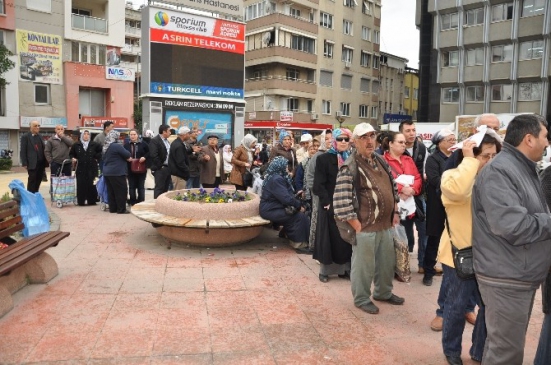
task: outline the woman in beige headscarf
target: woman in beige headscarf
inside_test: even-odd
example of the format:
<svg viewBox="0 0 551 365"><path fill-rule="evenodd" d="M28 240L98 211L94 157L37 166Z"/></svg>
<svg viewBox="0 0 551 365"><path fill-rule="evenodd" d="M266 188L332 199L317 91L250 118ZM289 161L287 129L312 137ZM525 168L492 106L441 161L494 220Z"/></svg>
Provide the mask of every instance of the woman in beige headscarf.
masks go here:
<svg viewBox="0 0 551 365"><path fill-rule="evenodd" d="M244 191L248 188L244 184L242 176L246 170L250 170L251 166L257 165L257 161L254 160L254 154L257 138L248 133L243 139L240 146L236 148L231 159L232 169L230 176L230 183L235 185L236 190L240 190Z"/></svg>

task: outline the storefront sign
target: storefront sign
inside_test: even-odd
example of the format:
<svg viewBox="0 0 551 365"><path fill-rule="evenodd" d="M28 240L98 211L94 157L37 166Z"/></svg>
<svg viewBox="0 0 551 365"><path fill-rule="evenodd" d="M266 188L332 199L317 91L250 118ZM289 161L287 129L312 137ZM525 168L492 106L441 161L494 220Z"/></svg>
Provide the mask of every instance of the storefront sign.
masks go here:
<svg viewBox="0 0 551 365"><path fill-rule="evenodd" d="M383 117L383 124L394 123L400 123L404 121L409 121L413 120L411 115L399 114L395 114L385 113Z"/></svg>
<svg viewBox="0 0 551 365"><path fill-rule="evenodd" d="M213 109L220 110L228 110L230 111L234 109L234 104L221 102L212 102L192 101L188 101L173 99L163 99L163 107L172 108L198 109L205 110Z"/></svg>
<svg viewBox="0 0 551 365"><path fill-rule="evenodd" d="M37 33L25 30L18 29L16 32L16 41L17 53L19 57L19 79L23 81L28 81L53 84L62 84L62 38L56 35Z"/></svg>
<svg viewBox="0 0 551 365"><path fill-rule="evenodd" d="M328 129L332 130L333 126L330 124L308 123L288 123L284 122L264 121L256 121L252 122L244 122L244 128L249 129L274 129L272 128L280 129L290 129L297 130L295 129L306 130L322 131Z"/></svg>
<svg viewBox="0 0 551 365"><path fill-rule="evenodd" d="M123 81L129 81L134 82L135 80L135 74L134 70L126 68L114 66L106 66L106 79L109 79Z"/></svg>
<svg viewBox="0 0 551 365"><path fill-rule="evenodd" d="M41 128L55 128L56 125L63 125L65 128L68 125L67 118L62 117L58 118L44 117L29 117L21 116L20 127L29 127L32 121L39 121Z"/></svg>
<svg viewBox="0 0 551 365"><path fill-rule="evenodd" d="M281 111L280 114L280 121L283 122L291 122L293 119L293 112L287 111Z"/></svg>
<svg viewBox="0 0 551 365"><path fill-rule="evenodd" d="M128 128L128 118L120 117L107 117L103 116L93 117L86 117L82 117L81 122L81 127L102 127L104 122L109 121L114 122L115 128Z"/></svg>
<svg viewBox="0 0 551 365"><path fill-rule="evenodd" d="M167 0L163 2L170 3L183 7L192 8L205 11L231 15L238 17L243 17L243 0ZM165 24L165 25L171 22L175 23L181 27L186 27L190 25L181 21L180 19L172 17L164 17L160 16L155 18L155 19L159 25Z"/></svg>

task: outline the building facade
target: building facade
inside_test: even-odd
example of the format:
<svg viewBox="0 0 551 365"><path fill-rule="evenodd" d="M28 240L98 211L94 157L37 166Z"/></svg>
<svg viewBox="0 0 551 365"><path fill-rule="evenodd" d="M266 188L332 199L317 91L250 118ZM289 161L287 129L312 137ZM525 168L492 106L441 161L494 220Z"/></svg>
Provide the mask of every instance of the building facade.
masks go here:
<svg viewBox="0 0 551 365"><path fill-rule="evenodd" d="M550 117L550 79L551 71L549 66L551 22L551 2L544 0L496 0L486 1L464 0L417 0L417 23L421 31L420 74L421 80L421 108L430 122L452 122L456 115L466 114L535 112ZM438 113L434 103L438 95ZM431 44L430 53L426 47Z"/></svg>
<svg viewBox="0 0 551 365"><path fill-rule="evenodd" d="M404 114L411 116L413 121L418 122L418 110L419 88L419 73L417 69L406 67L405 71L404 80L403 107Z"/></svg>
<svg viewBox="0 0 551 365"><path fill-rule="evenodd" d="M405 72L408 60L404 58L381 51L380 60L380 78L379 101L379 109L381 112L378 119L378 124L383 124L384 115L408 114L404 110L405 84Z"/></svg>

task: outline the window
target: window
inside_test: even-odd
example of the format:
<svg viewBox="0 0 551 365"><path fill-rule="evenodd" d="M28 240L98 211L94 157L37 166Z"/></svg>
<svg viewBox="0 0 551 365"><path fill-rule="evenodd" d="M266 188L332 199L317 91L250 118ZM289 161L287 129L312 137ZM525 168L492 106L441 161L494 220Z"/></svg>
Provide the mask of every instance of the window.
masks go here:
<svg viewBox="0 0 551 365"><path fill-rule="evenodd" d="M371 9L371 4L367 1L363 1L362 6L362 13L365 14L371 15L372 13Z"/></svg>
<svg viewBox="0 0 551 365"><path fill-rule="evenodd" d="M343 46L342 49L342 61L345 62L352 62L353 54L353 49Z"/></svg>
<svg viewBox="0 0 551 365"><path fill-rule="evenodd" d="M332 87L333 85L332 79L333 73L334 72L326 71L322 71L324 70L320 71L320 84L321 86L325 86Z"/></svg>
<svg viewBox="0 0 551 365"><path fill-rule="evenodd" d="M444 102L451 103L455 103L459 102L459 88L457 87L451 87L447 88L443 88L442 91L442 101Z"/></svg>
<svg viewBox="0 0 551 365"><path fill-rule="evenodd" d="M5 14L5 2L4 0L0 0L0 14Z"/></svg>
<svg viewBox="0 0 551 365"><path fill-rule="evenodd" d="M340 103L340 107L342 115L343 116L350 116L350 103L346 103L342 102Z"/></svg>
<svg viewBox="0 0 551 365"><path fill-rule="evenodd" d="M458 66L459 62L459 51L444 51L443 53L442 51L443 62L443 66L446 67L453 67Z"/></svg>
<svg viewBox="0 0 551 365"><path fill-rule="evenodd" d="M467 86L466 89L466 101L469 102L483 102L484 100L484 86Z"/></svg>
<svg viewBox="0 0 551 365"><path fill-rule="evenodd" d="M522 4L522 12L521 17L526 17L545 14L544 13L544 9L546 0L524 0Z"/></svg>
<svg viewBox="0 0 551 365"><path fill-rule="evenodd" d="M48 84L41 84L35 83L34 86L34 100L35 104L39 104L48 105L51 103L50 100L50 85Z"/></svg>
<svg viewBox="0 0 551 365"><path fill-rule="evenodd" d="M261 2L250 5L245 8L245 21L250 20L258 18L275 12L276 6L274 2L265 1L261 1Z"/></svg>
<svg viewBox="0 0 551 365"><path fill-rule="evenodd" d="M475 9L467 10L465 13L465 24L468 25L475 25L482 24L484 20L484 8L477 8L479 9Z"/></svg>
<svg viewBox="0 0 551 365"><path fill-rule="evenodd" d="M380 31L376 30L374 30L373 33L373 43L378 44L380 44Z"/></svg>
<svg viewBox="0 0 551 365"><path fill-rule="evenodd" d="M372 83L372 91L373 93L377 93L379 92L379 88L380 86L379 81L375 80Z"/></svg>
<svg viewBox="0 0 551 365"><path fill-rule="evenodd" d="M378 118L378 107L376 106L372 106L371 109L371 118L376 119Z"/></svg>
<svg viewBox="0 0 551 365"><path fill-rule="evenodd" d="M326 100L322 100L322 114L331 114L331 101Z"/></svg>
<svg viewBox="0 0 551 365"><path fill-rule="evenodd" d="M346 35L353 35L353 24L352 22L347 20L343 20L343 33Z"/></svg>
<svg viewBox="0 0 551 365"><path fill-rule="evenodd" d="M419 89L415 88L412 90L414 91L413 96L414 100L418 100L418 93Z"/></svg>
<svg viewBox="0 0 551 365"><path fill-rule="evenodd" d="M364 51L361 51L361 53L360 66L365 67L370 67L371 61L371 54L368 53Z"/></svg>
<svg viewBox="0 0 551 365"><path fill-rule="evenodd" d="M4 45L5 44L4 37L4 31L2 30L0 30L0 45ZM1 3L2 0L0 0Z"/></svg>
<svg viewBox="0 0 551 365"><path fill-rule="evenodd" d="M255 69L253 72L253 78L256 79L263 79L267 77L267 69L265 68L258 68L260 69Z"/></svg>
<svg viewBox="0 0 551 365"><path fill-rule="evenodd" d="M409 98L410 94L410 88L406 86L404 89L404 96L405 98Z"/></svg>
<svg viewBox="0 0 551 365"><path fill-rule="evenodd" d="M322 12L320 15L320 26L331 29L333 29L333 15L326 13Z"/></svg>
<svg viewBox="0 0 551 365"><path fill-rule="evenodd" d="M343 2L344 6L348 7L353 8L358 5L356 0L343 0Z"/></svg>
<svg viewBox="0 0 551 365"><path fill-rule="evenodd" d="M542 84L538 82L536 83L519 83L519 101L524 101L541 100Z"/></svg>
<svg viewBox="0 0 551 365"><path fill-rule="evenodd" d="M368 118L369 112L369 106L367 105L360 105L359 108L359 117L362 118Z"/></svg>
<svg viewBox="0 0 551 365"><path fill-rule="evenodd" d="M496 46L492 47L492 62L511 62L512 59L513 47L512 45L503 45L499 46Z"/></svg>
<svg viewBox="0 0 551 365"><path fill-rule="evenodd" d="M334 45L333 43L328 41L324 41L324 57L329 58L333 58L334 49Z"/></svg>
<svg viewBox="0 0 551 365"><path fill-rule="evenodd" d="M51 13L51 0L26 0L26 5L27 9L32 10L44 12Z"/></svg>
<svg viewBox="0 0 551 365"><path fill-rule="evenodd" d="M475 49L468 49L466 52L467 57L466 58L466 66L482 65L484 60L484 48L477 48Z"/></svg>
<svg viewBox="0 0 551 365"><path fill-rule="evenodd" d="M370 41L371 39L371 32L370 28L363 26L362 27L362 40Z"/></svg>
<svg viewBox="0 0 551 365"><path fill-rule="evenodd" d="M72 8L71 11L72 14L83 15L81 16L86 16L90 17L92 15L91 10L75 8Z"/></svg>
<svg viewBox="0 0 551 365"><path fill-rule="evenodd" d="M298 9L294 8L290 8L290 14L288 15L299 18L301 17L301 11Z"/></svg>
<svg viewBox="0 0 551 365"><path fill-rule="evenodd" d="M309 53L314 53L315 45L315 40L311 38L306 37L293 34L291 40L291 48L297 50Z"/></svg>
<svg viewBox="0 0 551 365"><path fill-rule="evenodd" d="M441 30L456 29L458 28L458 13L452 13L450 14L443 14L441 17Z"/></svg>
<svg viewBox="0 0 551 365"><path fill-rule="evenodd" d="M289 80L297 81L299 78L299 70L297 69L291 68L287 68L286 71L286 79Z"/></svg>
<svg viewBox="0 0 551 365"><path fill-rule="evenodd" d="M512 97L513 86L504 84L502 85L493 85L492 88L492 101L510 101Z"/></svg>
<svg viewBox="0 0 551 365"><path fill-rule="evenodd" d="M369 92L370 81L369 79L361 78L360 83L360 91L363 92Z"/></svg>
<svg viewBox="0 0 551 365"><path fill-rule="evenodd" d="M290 98L288 99L287 100L287 110L290 111L295 111L295 112L299 110L299 100L296 98Z"/></svg>
<svg viewBox="0 0 551 365"><path fill-rule="evenodd" d="M351 90L352 88L352 76L343 74L341 77L341 88L344 89Z"/></svg>
<svg viewBox="0 0 551 365"><path fill-rule="evenodd" d="M513 17L513 3L504 3L506 4L501 4L492 6L492 22L495 22L505 20L511 20Z"/></svg>
<svg viewBox="0 0 551 365"><path fill-rule="evenodd" d="M373 61L373 65L371 66L375 69L379 69L380 60L378 55L374 55L372 59Z"/></svg>
<svg viewBox="0 0 551 365"><path fill-rule="evenodd" d="M313 100L307 100L307 111L308 113L312 113L313 111Z"/></svg>
<svg viewBox="0 0 551 365"><path fill-rule="evenodd" d="M537 59L542 58L543 54L543 40L535 40L537 41L520 42L520 53L519 58L520 60Z"/></svg>
<svg viewBox="0 0 551 365"><path fill-rule="evenodd" d="M105 65L106 59L106 45L99 45L77 42L71 42L71 61L75 62L97 64L101 65Z"/></svg>

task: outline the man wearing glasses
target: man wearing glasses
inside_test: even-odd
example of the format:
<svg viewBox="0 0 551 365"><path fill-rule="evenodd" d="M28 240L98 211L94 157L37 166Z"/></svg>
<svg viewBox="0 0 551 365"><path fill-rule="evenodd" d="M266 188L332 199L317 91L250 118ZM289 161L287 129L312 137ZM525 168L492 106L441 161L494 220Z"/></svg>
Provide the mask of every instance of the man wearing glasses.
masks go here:
<svg viewBox="0 0 551 365"><path fill-rule="evenodd" d="M393 226L399 224L400 219L397 206L399 199L396 185L386 162L375 153L375 143L376 133L373 127L367 123L360 123L354 128L353 137L356 145L356 149L343 165L338 173L333 201L336 219L347 221L356 231L356 243L353 247L351 266L351 280L352 292L355 306L370 314L379 314L379 309L371 300L371 284L374 283L373 295L372 299L394 305L403 305L404 299L392 293L395 261L395 254L391 230Z"/></svg>
<svg viewBox="0 0 551 365"><path fill-rule="evenodd" d="M30 131L22 136L21 141L20 159L22 166L26 168L28 172L28 177L27 190L33 193L38 192L45 171L46 163L45 155L44 151L45 147L42 137L39 133L40 125L38 121L31 121L30 126Z"/></svg>

